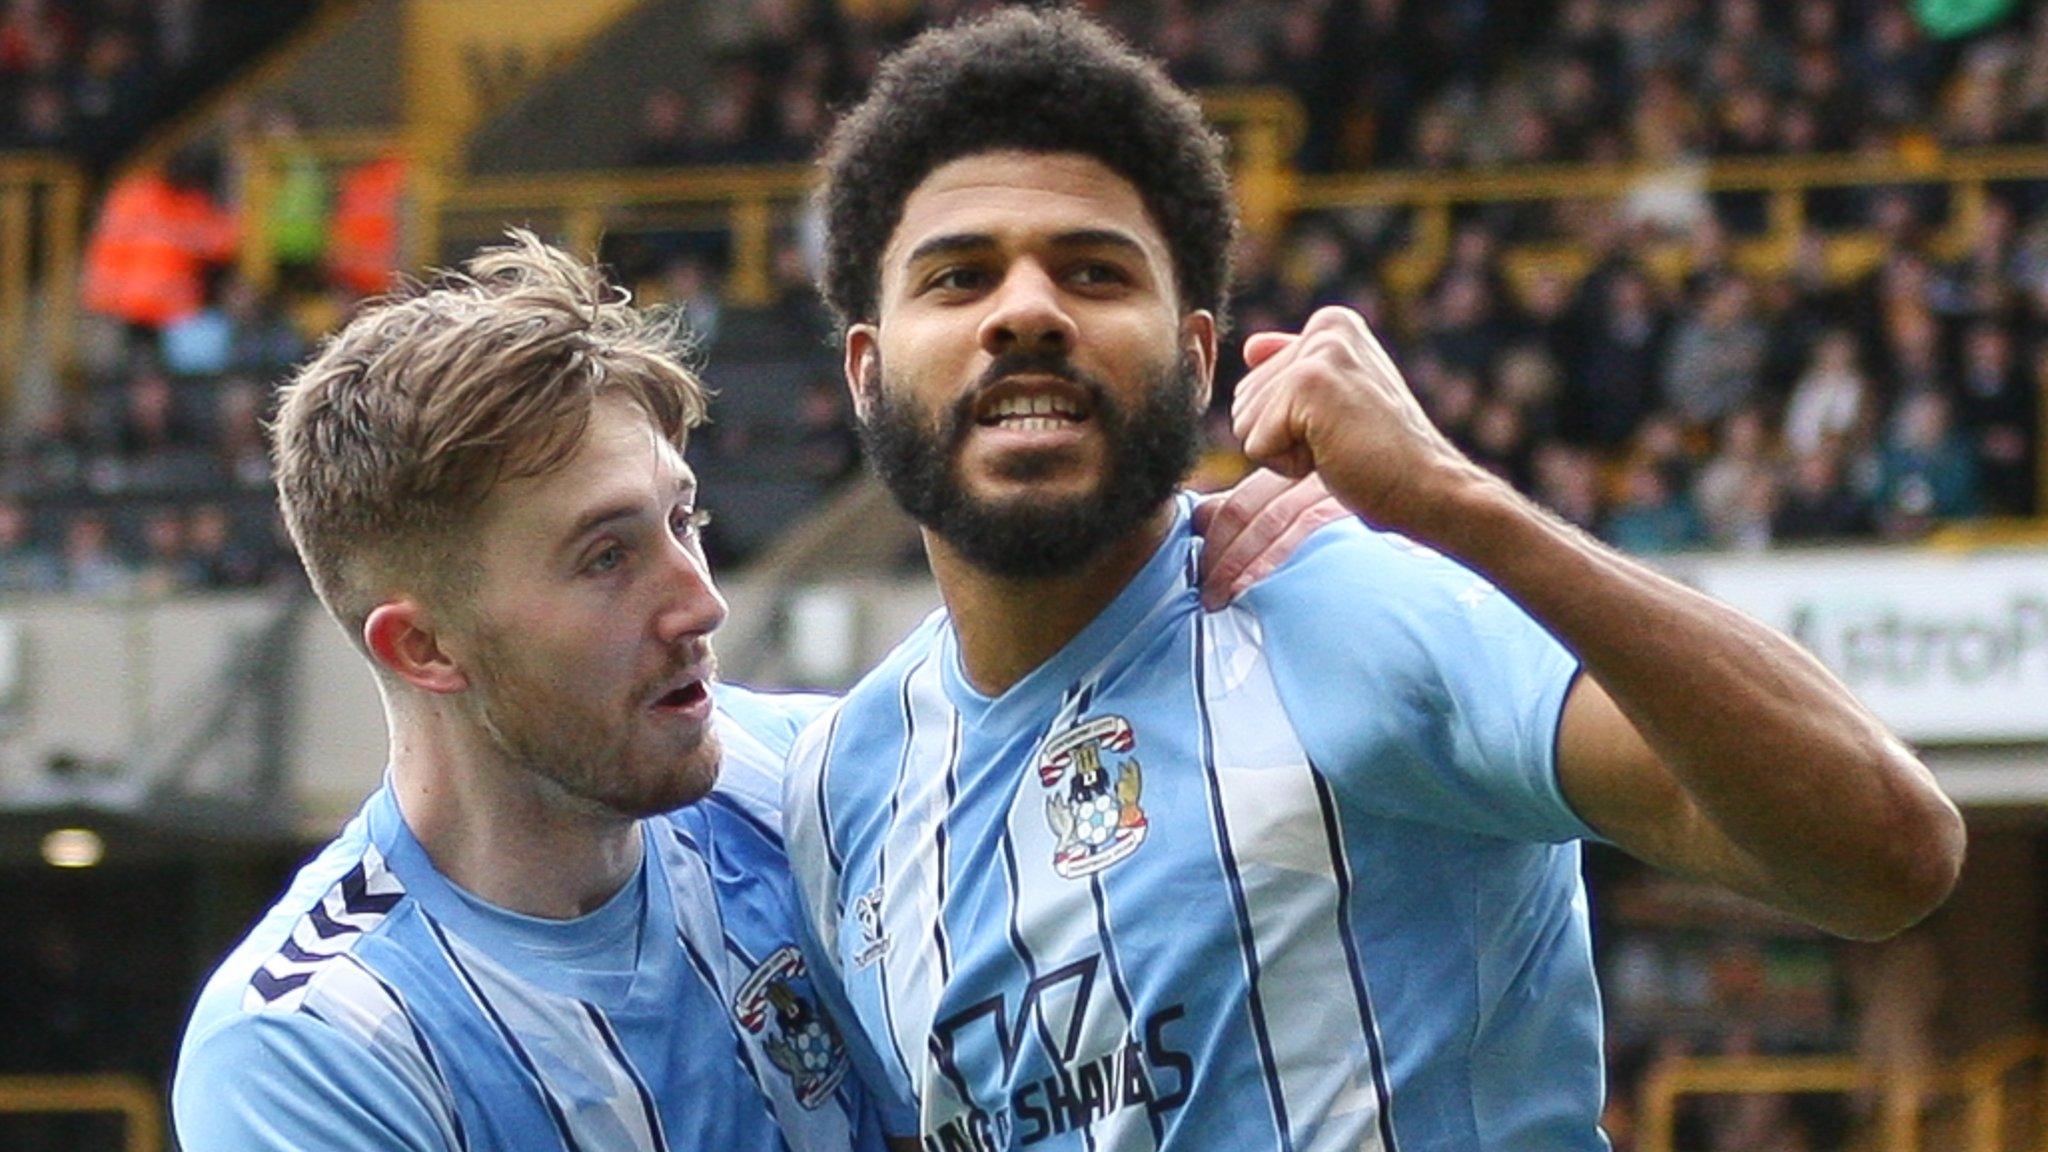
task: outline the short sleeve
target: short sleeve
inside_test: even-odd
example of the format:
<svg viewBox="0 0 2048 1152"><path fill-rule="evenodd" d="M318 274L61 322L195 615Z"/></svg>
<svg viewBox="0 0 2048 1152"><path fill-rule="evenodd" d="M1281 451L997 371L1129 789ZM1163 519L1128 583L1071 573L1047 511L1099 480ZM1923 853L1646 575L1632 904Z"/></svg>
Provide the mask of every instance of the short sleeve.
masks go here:
<svg viewBox="0 0 2048 1152"><path fill-rule="evenodd" d="M1578 670L1578 660L1506 594L1470 570L1413 542L1348 521L1317 532L1291 561L1239 601L1254 616L1283 706L1312 763L1327 772L1344 801L1381 815L1523 841L1557 842L1595 836L1566 802L1556 776L1556 737L1563 704Z"/></svg>
<svg viewBox="0 0 2048 1152"><path fill-rule="evenodd" d="M302 1012L237 1016L188 1042L180 1058L172 1091L173 1123L179 1146L187 1152L355 1152L369 1148L415 1152L455 1152L441 1115L380 1059L313 1015Z"/></svg>

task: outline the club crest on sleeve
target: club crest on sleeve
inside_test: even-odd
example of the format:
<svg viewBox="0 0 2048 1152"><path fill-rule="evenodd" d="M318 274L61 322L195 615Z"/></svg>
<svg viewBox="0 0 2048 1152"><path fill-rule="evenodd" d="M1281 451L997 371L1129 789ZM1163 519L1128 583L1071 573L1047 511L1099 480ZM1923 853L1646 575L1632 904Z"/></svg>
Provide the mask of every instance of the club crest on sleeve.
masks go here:
<svg viewBox="0 0 2048 1152"><path fill-rule="evenodd" d="M854 903L854 913L860 936L860 946L854 957L856 968L867 968L889 953L891 941L883 926L882 900L883 896L881 886L876 886L857 897Z"/></svg>
<svg viewBox="0 0 2048 1152"><path fill-rule="evenodd" d="M784 946L753 970L734 996L734 1013L741 1024L759 1043L773 1064L791 1079L797 1101L805 1109L815 1109L825 1102L845 1077L848 1061L844 1046L835 1026L818 1008L810 990L806 965L796 947Z"/></svg>
<svg viewBox="0 0 2048 1152"><path fill-rule="evenodd" d="M1046 790L1046 817L1057 840L1053 868L1063 878L1073 879L1092 875L1133 854L1147 835L1147 820L1139 801L1142 790L1142 773L1131 725L1122 716L1101 716L1048 738L1037 756L1036 767L1040 783Z"/></svg>

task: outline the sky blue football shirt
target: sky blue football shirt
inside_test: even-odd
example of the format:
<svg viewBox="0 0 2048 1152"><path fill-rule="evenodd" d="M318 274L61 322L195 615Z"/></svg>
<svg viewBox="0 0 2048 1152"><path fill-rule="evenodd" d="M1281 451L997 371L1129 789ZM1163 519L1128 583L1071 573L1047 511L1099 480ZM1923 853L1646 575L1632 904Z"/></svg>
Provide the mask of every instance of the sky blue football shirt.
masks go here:
<svg viewBox="0 0 2048 1152"><path fill-rule="evenodd" d="M1501 592L1450 560L1352 521L1321 530L1277 573L1220 614L1200 611L1195 575L1198 546L1183 504L1167 542L1116 600L1060 653L994 700L967 685L950 623L938 613L799 740L786 786L792 857L820 994L848 1021L853 1060L885 1091L889 1130L923 1135L926 1149L1377 1149L1533 1152L1601 1150L1602 1046L1576 840L1591 833L1561 797L1554 762L1557 723L1577 662Z"/></svg>
<svg viewBox="0 0 2048 1152"><path fill-rule="evenodd" d="M205 986L182 1045L173 1091L174 1127L187 1151L420 1149L441 1152L842 1150L879 1147L879 1132L852 1078L836 1029L820 1013L795 936L777 807L783 759L798 723L818 707L815 699L768 697L720 686L717 721L726 753L715 791L696 805L644 822L645 862L625 888L598 910L569 922L526 917L485 904L447 882L406 827L389 786L379 789L338 839L302 870L287 893Z"/></svg>

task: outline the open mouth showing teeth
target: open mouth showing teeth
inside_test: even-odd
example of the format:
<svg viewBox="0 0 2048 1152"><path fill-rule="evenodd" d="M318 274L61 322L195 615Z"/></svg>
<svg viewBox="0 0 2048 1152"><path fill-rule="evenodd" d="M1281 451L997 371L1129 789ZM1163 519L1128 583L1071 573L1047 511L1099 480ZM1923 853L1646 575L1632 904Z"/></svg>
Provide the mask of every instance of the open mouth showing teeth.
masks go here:
<svg viewBox="0 0 2048 1152"><path fill-rule="evenodd" d="M1031 431L1049 431L1082 422L1087 417L1080 404L1066 397L1039 394L1028 396L1011 396L992 403L978 418L978 423L985 427L1001 427Z"/></svg>

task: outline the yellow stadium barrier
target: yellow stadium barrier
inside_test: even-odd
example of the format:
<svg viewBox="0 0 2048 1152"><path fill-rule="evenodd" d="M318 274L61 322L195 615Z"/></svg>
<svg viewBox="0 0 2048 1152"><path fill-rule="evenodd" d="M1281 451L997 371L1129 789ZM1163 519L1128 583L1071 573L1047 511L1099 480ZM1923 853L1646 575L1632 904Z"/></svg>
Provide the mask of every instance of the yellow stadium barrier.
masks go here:
<svg viewBox="0 0 2048 1152"><path fill-rule="evenodd" d="M1872 1128L1862 1146L1877 1152L1922 1152L1928 1112L1943 1103L1960 1105L1952 1124L1960 1140L1941 1144L1943 1152L2048 1152L2048 1067L2035 1067L2038 1098L2031 1110L2035 1131L2021 1134L2013 1125L2010 1088L2017 1072L2048 1057L2048 1036L2016 1036L1989 1043L1950 1068L1927 1072L1889 1071L1846 1056L1741 1056L1676 1058L1651 1069L1641 1090L1640 1152L1674 1152L1678 1102L1684 1097L1714 1095L1868 1094L1879 1101Z"/></svg>
<svg viewBox="0 0 2048 1152"><path fill-rule="evenodd" d="M130 1075L107 1074L68 1076L0 1076L0 1114L117 1114L123 1119L123 1152L162 1152L164 1145L164 1124L161 1101L156 1091L141 1078Z"/></svg>
<svg viewBox="0 0 2048 1152"><path fill-rule="evenodd" d="M75 320L76 283L84 199L84 178L73 165L56 157L38 154L0 153L0 415L10 410L31 343L31 321L39 284L44 303L36 333L51 364L66 366Z"/></svg>
<svg viewBox="0 0 2048 1152"><path fill-rule="evenodd" d="M494 238L508 223L525 223L556 234L579 251L594 251L606 230L685 226L724 232L732 238L733 263L726 291L740 305L767 302L774 228L797 217L814 184L815 169L799 164L470 177L421 163L414 177L407 249L415 267L443 259L442 241ZM1443 172L1403 171L1305 176L1293 170L1291 157L1302 139L1306 117L1292 95L1275 89L1234 89L1203 93L1204 105L1229 139L1233 172L1248 233L1270 238L1303 211L1379 208L1414 213L1409 246L1388 260L1382 272L1395 293L1412 294L1431 283L1449 250L1458 209L1513 202L1617 203L1672 172L1654 165L1545 165ZM1754 193L1766 198L1765 231L1730 245L1738 267L1773 275L1790 269L1808 232L1808 199L1819 191L1881 186L1942 188L1950 206L1933 243L1938 255L1960 255L1976 234L1994 183L2048 180L2048 147L2000 147L1949 153L1923 142L1883 156L1820 156L1715 161L1684 169L1684 184L1692 193ZM1570 244L1519 244L1503 254L1510 279L1520 284L1544 273L1575 280L1595 258ZM1871 271L1885 251L1875 236L1850 232L1823 237L1821 257L1829 276L1845 282ZM298 144L336 162L396 147L395 137L312 137ZM254 144L245 171L244 204L262 206L282 156ZM1647 266L1673 280L1689 270L1691 255L1683 239L1670 239L1643 253ZM257 228L244 270L266 283L271 262ZM2048 508L2048 434L2040 442L2040 503Z"/></svg>

